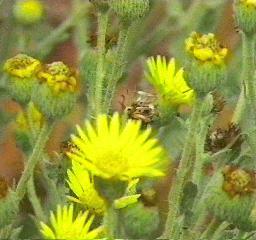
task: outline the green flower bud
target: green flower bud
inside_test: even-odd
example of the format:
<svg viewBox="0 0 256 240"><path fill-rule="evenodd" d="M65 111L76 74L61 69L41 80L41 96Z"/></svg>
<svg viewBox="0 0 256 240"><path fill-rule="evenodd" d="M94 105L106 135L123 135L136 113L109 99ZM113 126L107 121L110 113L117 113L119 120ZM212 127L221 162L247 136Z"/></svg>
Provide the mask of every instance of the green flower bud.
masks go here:
<svg viewBox="0 0 256 240"><path fill-rule="evenodd" d="M207 203L209 210L213 212L213 214L221 220L227 221L233 224L239 228L245 230L252 230L255 223L253 223L250 217L253 208L255 203L255 195L254 193L256 185L255 178L253 173L236 167L226 166L221 174L221 172L217 173L214 180L214 184L209 191L209 197Z"/></svg>
<svg viewBox="0 0 256 240"><path fill-rule="evenodd" d="M34 24L39 22L42 18L44 13L44 8L42 3L38 0L17 0L13 8L13 14L16 20L20 23L26 25Z"/></svg>
<svg viewBox="0 0 256 240"><path fill-rule="evenodd" d="M76 102L78 94L78 87L77 80L74 73L62 62L55 62L45 66L38 72L37 76L39 80L34 90L32 95L32 99L37 108L47 117L51 119L61 118L71 112Z"/></svg>
<svg viewBox="0 0 256 240"><path fill-rule="evenodd" d="M256 31L256 1L254 0L236 0L234 4L235 16L235 18L239 27L240 27L243 32L250 34L254 34Z"/></svg>
<svg viewBox="0 0 256 240"><path fill-rule="evenodd" d="M193 32L189 38L185 42L186 47L186 51L189 57L187 64L188 82L191 86L198 94L203 96L219 87L226 78L226 69L225 60L228 52L227 48L222 47L216 38L214 34L210 34L204 35L194 32Z"/></svg>
<svg viewBox="0 0 256 240"><path fill-rule="evenodd" d="M7 76L6 85L7 90L14 99L15 100L21 103L26 103L30 101L31 96L33 87L35 86L36 73L40 70L41 66L41 62L31 57L24 54L19 54L14 57L7 60L4 65L4 70Z"/></svg>
<svg viewBox="0 0 256 240"><path fill-rule="evenodd" d="M142 203L138 202L138 203L133 204L121 210L122 217L126 220L124 221L123 222L124 228L126 233L129 238L134 239L152 239L157 237L156 235L159 225L160 221L159 214L156 208L148 208L144 207Z"/></svg>
<svg viewBox="0 0 256 240"><path fill-rule="evenodd" d="M149 9L149 0L109 0L109 6L115 11L118 16L120 16L123 20L132 22L137 20L145 16Z"/></svg>

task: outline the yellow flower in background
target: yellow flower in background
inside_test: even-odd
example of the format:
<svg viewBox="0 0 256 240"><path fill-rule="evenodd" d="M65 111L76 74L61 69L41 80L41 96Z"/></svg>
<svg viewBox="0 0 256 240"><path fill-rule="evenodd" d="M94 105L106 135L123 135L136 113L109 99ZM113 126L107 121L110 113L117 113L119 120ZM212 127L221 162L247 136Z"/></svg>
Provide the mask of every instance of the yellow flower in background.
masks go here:
<svg viewBox="0 0 256 240"><path fill-rule="evenodd" d="M81 163L83 167L95 175L105 179L118 179L124 181L139 177L158 177L164 175L166 164L166 160L163 149L155 138L150 138L151 129L141 131L141 122L130 120L124 124L117 113L108 120L107 115L97 115L96 122L94 128L89 121L87 121L84 129L77 127L78 132L78 136L72 136L72 141L78 148L66 154L73 160Z"/></svg>
<svg viewBox="0 0 256 240"><path fill-rule="evenodd" d="M91 176L89 175L88 171L83 168L80 164L76 162L72 162L72 169L67 171L68 177L68 183L70 188L74 193L77 197L78 198L70 197L68 198L73 201L81 204L85 206L90 210L94 211L95 213L100 214L104 213L104 212L106 208L104 200L100 197L94 186L93 180Z"/></svg>
<svg viewBox="0 0 256 240"><path fill-rule="evenodd" d="M40 223L41 227L40 231L45 239L64 239L68 240L89 239L98 239L98 236L104 231L103 227L99 227L95 229L91 230L90 229L94 219L94 215L88 218L89 212L87 211L83 213L79 211L78 216L74 217L74 209L73 205L61 207L62 206L58 205L56 215L52 211L50 214L50 219L51 227L42 222Z"/></svg>
<svg viewBox="0 0 256 240"><path fill-rule="evenodd" d="M175 59L171 59L168 63L165 57L157 56L156 60L152 57L147 60L148 71L146 75L147 80L155 87L157 92L160 94L163 99L163 101L175 107L184 104L189 104L193 103L195 98L195 94L193 90L189 87L184 79L184 72L182 68L176 71Z"/></svg>
<svg viewBox="0 0 256 240"><path fill-rule="evenodd" d="M76 91L78 86L77 81L74 72L72 72L68 66L67 66L62 62L55 62L46 65L38 72L37 77L38 77L40 81L44 82L57 94L63 92L70 92L72 93Z"/></svg>
<svg viewBox="0 0 256 240"><path fill-rule="evenodd" d="M7 60L4 65L4 71L9 75L18 79L30 78L34 76L36 72L40 69L41 65L40 61L29 56L24 54L19 54Z"/></svg>
<svg viewBox="0 0 256 240"><path fill-rule="evenodd" d="M40 129L43 124L44 120L44 118L42 114L35 106L32 102L29 104L27 112L21 112L17 115L16 120L17 127L21 130L25 131L29 131L30 130L29 121L30 120L33 125L34 129ZM28 120L28 115L31 118L29 119Z"/></svg>
<svg viewBox="0 0 256 240"><path fill-rule="evenodd" d="M227 48L221 46L219 42L217 40L214 34L210 33L205 35L198 33L194 32L189 36L191 37L187 38L185 42L186 50L191 56L203 63L211 63L216 65L220 65L223 64L228 52Z"/></svg>
<svg viewBox="0 0 256 240"><path fill-rule="evenodd" d="M42 19L44 12L44 7L41 1L37 0L17 0L14 6L13 11L14 16L20 24L33 24L38 22Z"/></svg>
<svg viewBox="0 0 256 240"><path fill-rule="evenodd" d="M256 8L256 0L240 0L240 3L244 4L246 7L252 7Z"/></svg>

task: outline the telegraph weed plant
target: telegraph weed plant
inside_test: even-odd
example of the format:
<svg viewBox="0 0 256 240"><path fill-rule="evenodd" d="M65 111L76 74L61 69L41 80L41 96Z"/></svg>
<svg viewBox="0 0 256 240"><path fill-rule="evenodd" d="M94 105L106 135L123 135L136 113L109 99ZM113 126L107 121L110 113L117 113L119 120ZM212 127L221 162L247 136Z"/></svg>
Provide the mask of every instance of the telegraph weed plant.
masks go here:
<svg viewBox="0 0 256 240"><path fill-rule="evenodd" d="M73 240L96 239L158 239L181 240L256 240L256 66L255 62L256 0L88 0L52 1L34 0L1 0L0 5L0 133L1 138L0 179L0 239L62 239ZM17 169L17 162L22 166Z"/></svg>

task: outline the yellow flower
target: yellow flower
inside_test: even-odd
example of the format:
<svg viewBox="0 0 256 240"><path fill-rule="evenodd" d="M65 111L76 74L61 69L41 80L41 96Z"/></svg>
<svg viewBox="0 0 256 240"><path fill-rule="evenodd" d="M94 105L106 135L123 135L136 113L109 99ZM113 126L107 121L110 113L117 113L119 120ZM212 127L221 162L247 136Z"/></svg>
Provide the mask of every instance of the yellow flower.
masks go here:
<svg viewBox="0 0 256 240"><path fill-rule="evenodd" d="M125 181L138 177L154 177L163 176L164 174L166 160L164 156L163 148L159 146L158 142L155 138L150 138L151 128L144 131L140 131L141 123L142 122L130 120L124 124L116 112L109 121L106 115L98 115L96 121L96 126L94 127L87 121L84 130L77 126L78 136L72 136L72 141L78 148L67 154L71 159L80 163L89 171L94 175L107 179L117 179Z"/></svg>
<svg viewBox="0 0 256 240"><path fill-rule="evenodd" d="M62 62L54 62L52 63L47 65L39 71L37 75L40 81L44 82L57 94L61 92L75 92L76 89L77 91L77 81L74 75L76 75Z"/></svg>
<svg viewBox="0 0 256 240"><path fill-rule="evenodd" d="M44 8L42 3L38 0L18 0L15 4L13 9L13 13L15 17L20 23L25 24L33 24L38 22L42 19L44 12Z"/></svg>
<svg viewBox="0 0 256 240"><path fill-rule="evenodd" d="M72 170L68 170L67 175L68 173L68 183L70 188L78 198L69 197L69 199L81 204L85 205L88 209L92 210L99 214L105 213L104 212L106 208L104 200L101 198L95 188L94 183L92 178L89 174L88 171L83 168L80 164L76 162L72 162Z"/></svg>
<svg viewBox="0 0 256 240"><path fill-rule="evenodd" d="M50 217L51 227L42 222L40 223L41 227L40 231L45 239L64 239L68 240L89 239L97 239L99 235L103 232L103 227L99 227L95 229L90 231L90 228L93 222L94 216L92 216L88 219L89 212L87 211L83 213L79 212L77 216L74 219L74 209L73 205L62 207L58 204L56 216L53 212L50 213Z"/></svg>
<svg viewBox="0 0 256 240"><path fill-rule="evenodd" d="M175 107L184 104L190 104L194 101L195 95L194 91L189 87L184 79L184 72L182 68L176 72L175 59L171 59L168 63L165 57L157 56L156 61L153 57L148 59L147 64L148 68L148 72L146 76L148 80L156 89L163 99L163 101Z"/></svg>
<svg viewBox="0 0 256 240"><path fill-rule="evenodd" d="M217 40L214 34L210 33L205 35L203 35L199 33L193 32L188 39L186 39L185 43L186 47L186 51L193 57L203 63L212 63L216 65L219 65L223 63L226 57L228 52L227 48L222 47L218 41Z"/></svg>
<svg viewBox="0 0 256 240"><path fill-rule="evenodd" d="M23 79L24 78L30 78L34 76L36 72L40 69L41 65L40 61L37 60L31 57L24 54L19 54L15 56L14 57L7 60L4 65L4 71L9 74L9 75L14 77Z"/></svg>
<svg viewBox="0 0 256 240"><path fill-rule="evenodd" d="M246 7L252 7L256 8L256 0L240 0L240 3L244 4Z"/></svg>

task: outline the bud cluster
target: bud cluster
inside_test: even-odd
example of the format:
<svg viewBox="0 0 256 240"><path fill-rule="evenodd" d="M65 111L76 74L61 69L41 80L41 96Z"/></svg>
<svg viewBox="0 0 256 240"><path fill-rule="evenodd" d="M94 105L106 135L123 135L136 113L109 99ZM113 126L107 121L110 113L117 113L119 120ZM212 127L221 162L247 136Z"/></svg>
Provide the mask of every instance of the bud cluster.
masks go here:
<svg viewBox="0 0 256 240"><path fill-rule="evenodd" d="M69 113L73 107L77 98L78 86L76 74L67 66L61 62L56 62L46 65L42 64L37 60L29 56L22 54L18 54L18 55L6 61L4 68L6 75L6 87L10 94L15 100L24 104L32 100L39 111L49 118L59 118Z"/></svg>

